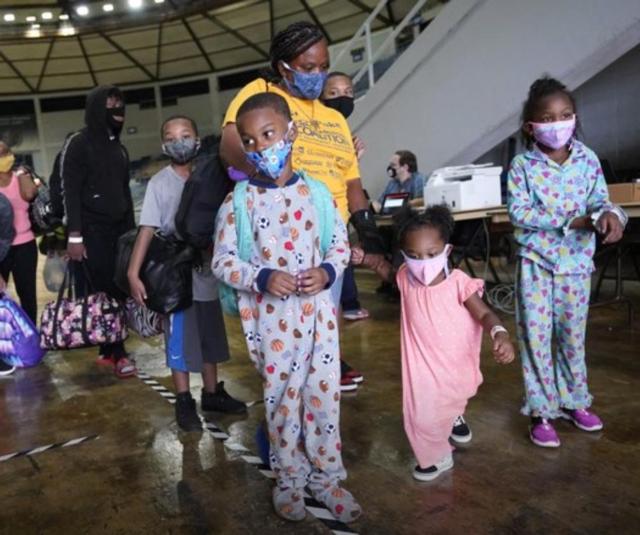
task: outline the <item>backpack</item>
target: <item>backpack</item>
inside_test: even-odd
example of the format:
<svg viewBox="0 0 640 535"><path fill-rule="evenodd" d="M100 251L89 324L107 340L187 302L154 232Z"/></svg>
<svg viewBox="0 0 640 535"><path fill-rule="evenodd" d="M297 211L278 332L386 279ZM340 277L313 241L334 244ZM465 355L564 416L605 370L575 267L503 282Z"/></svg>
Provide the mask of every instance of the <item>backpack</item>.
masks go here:
<svg viewBox="0 0 640 535"><path fill-rule="evenodd" d="M54 232L58 227L62 226L62 218L57 216L54 209L51 198L51 192L49 186L40 178L41 183L38 187L37 193L35 197L31 202L29 208L29 217L32 230L36 236L46 235Z"/></svg>
<svg viewBox="0 0 640 535"><path fill-rule="evenodd" d="M174 221L176 230L181 239L196 249L201 250L207 250L212 247L217 213L229 190L229 180L218 154L218 146L214 145L205 152L201 152L195 160L190 178L185 183Z"/></svg>
<svg viewBox="0 0 640 535"><path fill-rule="evenodd" d="M309 188L311 200L317 213L320 236L320 251L324 257L330 248L333 237L336 213L336 209L332 195L324 184L308 176L303 172L298 172ZM254 243L253 234L247 208L246 194L249 181L244 181L236 184L233 193L233 207L234 211L239 259L245 262L250 261ZM219 296L223 311L227 314L235 316L239 315L237 291L223 282L219 282Z"/></svg>
<svg viewBox="0 0 640 535"><path fill-rule="evenodd" d="M19 305L4 293L0 293L0 359L8 364L22 368L38 365L46 352L40 347L40 337L38 329Z"/></svg>

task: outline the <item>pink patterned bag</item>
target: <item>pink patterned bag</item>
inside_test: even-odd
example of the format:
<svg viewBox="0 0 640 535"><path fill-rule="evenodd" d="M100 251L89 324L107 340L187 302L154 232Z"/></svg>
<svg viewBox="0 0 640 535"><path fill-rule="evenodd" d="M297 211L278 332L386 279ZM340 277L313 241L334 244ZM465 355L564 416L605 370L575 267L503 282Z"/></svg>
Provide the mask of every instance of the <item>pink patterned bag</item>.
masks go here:
<svg viewBox="0 0 640 535"><path fill-rule="evenodd" d="M46 305L41 315L40 338L40 344L43 349L54 350L64 350L119 342L125 340L128 336L124 310L118 301L102 292L94 292L83 298L73 297L73 282L71 274L71 266L68 265L62 285L59 291L57 300ZM63 296L66 288L68 297ZM85 266L88 281L88 274Z"/></svg>

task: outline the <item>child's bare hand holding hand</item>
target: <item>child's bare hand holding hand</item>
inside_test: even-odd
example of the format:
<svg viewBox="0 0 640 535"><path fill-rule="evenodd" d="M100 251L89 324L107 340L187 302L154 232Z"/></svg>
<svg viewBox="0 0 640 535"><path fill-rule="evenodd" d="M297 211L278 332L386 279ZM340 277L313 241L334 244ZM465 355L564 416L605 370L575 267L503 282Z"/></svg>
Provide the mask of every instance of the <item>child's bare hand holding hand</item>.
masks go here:
<svg viewBox="0 0 640 535"><path fill-rule="evenodd" d="M364 250L361 248L355 246L351 248L351 263L354 265L358 266L362 264L364 262L365 256Z"/></svg>
<svg viewBox="0 0 640 535"><path fill-rule="evenodd" d="M326 287L330 280L329 275L325 269L321 268L312 268L301 273L299 277L300 287L302 292L308 295L316 295Z"/></svg>
<svg viewBox="0 0 640 535"><path fill-rule="evenodd" d="M267 284L267 291L271 294L277 297L285 297L297 292L297 285L296 278L288 273L276 270L270 274Z"/></svg>
<svg viewBox="0 0 640 535"><path fill-rule="evenodd" d="M131 297L141 306L145 306L145 301L147 297L145 286L138 276L130 274L128 278L130 293Z"/></svg>
<svg viewBox="0 0 640 535"><path fill-rule="evenodd" d="M503 332L498 332L493 341L493 345L492 349L496 361L501 364L507 364L512 362L515 357L515 350L507 333Z"/></svg>

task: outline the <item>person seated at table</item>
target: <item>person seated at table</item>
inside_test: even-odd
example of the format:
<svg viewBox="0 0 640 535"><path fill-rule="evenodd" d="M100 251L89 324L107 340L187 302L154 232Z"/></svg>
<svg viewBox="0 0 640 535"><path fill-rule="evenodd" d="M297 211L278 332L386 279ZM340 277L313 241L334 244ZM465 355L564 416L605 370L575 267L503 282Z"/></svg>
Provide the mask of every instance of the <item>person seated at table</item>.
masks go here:
<svg viewBox="0 0 640 535"><path fill-rule="evenodd" d="M423 193L425 182L425 176L418 172L417 158L413 152L406 150L397 150L392 157L387 168L387 173L390 179L385 189L377 201L372 202L375 211L380 213L386 195L399 193L409 193L411 204L419 204L423 197Z"/></svg>

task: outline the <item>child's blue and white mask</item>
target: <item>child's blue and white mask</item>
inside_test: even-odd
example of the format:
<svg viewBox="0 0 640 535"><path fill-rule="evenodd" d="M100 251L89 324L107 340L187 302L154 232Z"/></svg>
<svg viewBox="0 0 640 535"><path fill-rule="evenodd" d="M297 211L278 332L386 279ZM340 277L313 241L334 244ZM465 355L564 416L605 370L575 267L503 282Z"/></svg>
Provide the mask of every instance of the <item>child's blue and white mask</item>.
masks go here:
<svg viewBox="0 0 640 535"><path fill-rule="evenodd" d="M324 71L315 73L307 73L299 72L291 67L283 60L282 64L288 71L292 73L293 79L292 83L286 77L282 79L292 95L307 100L314 100L319 98L321 94L327 79L328 73Z"/></svg>
<svg viewBox="0 0 640 535"><path fill-rule="evenodd" d="M282 173L286 165L288 159L291 153L293 142L289 140L289 133L294 123L289 121L288 129L283 139L278 141L269 147L261 151L245 151L246 157L249 162L254 165L259 172L264 176L273 180L277 180Z"/></svg>

